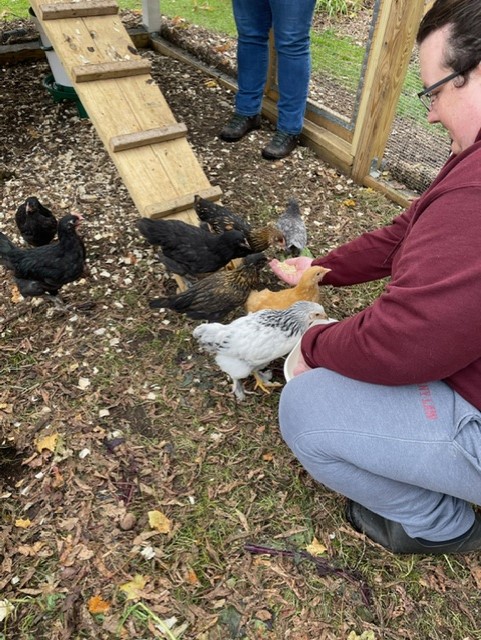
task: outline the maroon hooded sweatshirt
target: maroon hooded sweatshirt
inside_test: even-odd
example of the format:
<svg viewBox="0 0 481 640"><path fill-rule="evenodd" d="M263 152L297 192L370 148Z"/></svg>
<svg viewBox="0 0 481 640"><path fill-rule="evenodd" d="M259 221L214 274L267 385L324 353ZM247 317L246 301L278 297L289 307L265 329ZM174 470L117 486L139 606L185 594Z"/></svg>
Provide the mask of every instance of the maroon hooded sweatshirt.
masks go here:
<svg viewBox="0 0 481 640"><path fill-rule="evenodd" d="M465 151L449 159L427 191L389 225L372 232L366 233L334 250L324 257L315 259L312 264L332 269L323 279L322 285L345 286L391 276L381 296L370 306L359 313L338 323L316 326L308 330L302 339L302 353L310 368L324 367L349 377L367 382L388 385L422 384L431 381L442 380L481 411L481 130L475 143Z"/></svg>

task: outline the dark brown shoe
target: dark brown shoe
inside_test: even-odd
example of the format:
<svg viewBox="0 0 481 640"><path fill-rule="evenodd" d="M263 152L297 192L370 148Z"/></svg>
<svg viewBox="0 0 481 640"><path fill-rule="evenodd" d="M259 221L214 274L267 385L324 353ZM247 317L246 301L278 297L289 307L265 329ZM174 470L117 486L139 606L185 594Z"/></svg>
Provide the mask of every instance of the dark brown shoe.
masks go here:
<svg viewBox="0 0 481 640"><path fill-rule="evenodd" d="M450 553L464 553L481 550L481 514L476 513L474 524L468 532L458 538L442 542L431 542L408 536L401 524L382 517L350 499L345 510L347 519L356 531L363 533L371 539L394 553L403 554L413 554L440 555Z"/></svg>
<svg viewBox="0 0 481 640"><path fill-rule="evenodd" d="M299 136L290 134L279 130L277 130L271 140L262 151L263 158L270 160L276 160L281 159L287 156L295 149L299 142Z"/></svg>
<svg viewBox="0 0 481 640"><path fill-rule="evenodd" d="M261 119L260 115L249 116L245 116L238 114L234 114L230 120L225 124L219 134L219 138L227 142L236 142L252 131L260 128L261 124Z"/></svg>

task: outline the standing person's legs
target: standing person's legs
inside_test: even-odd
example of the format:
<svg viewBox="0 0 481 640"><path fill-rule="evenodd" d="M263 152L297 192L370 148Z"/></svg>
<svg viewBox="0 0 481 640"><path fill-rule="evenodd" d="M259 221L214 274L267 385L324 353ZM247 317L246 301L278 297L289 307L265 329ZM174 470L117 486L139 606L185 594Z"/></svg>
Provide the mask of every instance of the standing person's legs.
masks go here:
<svg viewBox="0 0 481 640"><path fill-rule="evenodd" d="M315 0L270 0L272 11L272 18L277 56L279 96L278 107L278 129L289 134L298 135L302 130L304 116L308 94L311 68L310 39L310 31L315 5Z"/></svg>
<svg viewBox="0 0 481 640"><path fill-rule="evenodd" d="M233 7L238 35L237 57L238 65L238 90L235 103L236 113L246 116L260 115L263 93L267 76L269 57L269 35L272 19L270 4L269 0L233 0Z"/></svg>
<svg viewBox="0 0 481 640"><path fill-rule="evenodd" d="M315 369L293 379L284 387L280 404L280 424L283 437L303 466L317 481L359 503L376 514L401 525L410 538L419 538L435 542L450 540L466 533L474 524L474 512L469 503L481 504L481 415L476 409L442 382L396 387L369 384L350 379L325 369Z"/></svg>

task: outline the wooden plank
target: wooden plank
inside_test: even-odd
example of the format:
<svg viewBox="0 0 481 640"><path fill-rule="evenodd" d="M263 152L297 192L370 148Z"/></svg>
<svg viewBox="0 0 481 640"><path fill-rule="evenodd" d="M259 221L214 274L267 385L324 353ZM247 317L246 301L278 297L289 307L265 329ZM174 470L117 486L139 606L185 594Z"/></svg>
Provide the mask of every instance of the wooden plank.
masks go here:
<svg viewBox="0 0 481 640"><path fill-rule="evenodd" d="M116 2L111 0L80 0L75 2L58 2L46 4L42 3L39 7L39 15L42 20L52 20L68 18L79 18L91 16L110 15L114 15L118 13L119 8Z"/></svg>
<svg viewBox="0 0 481 640"><path fill-rule="evenodd" d="M410 193L406 190L402 191L398 188L393 187L387 183L368 175L364 178L363 182L364 186L371 188L387 196L389 199L405 208L407 208L417 196L416 194Z"/></svg>
<svg viewBox="0 0 481 640"><path fill-rule="evenodd" d="M418 28L424 9L424 0L398 0L394 2L383 1L367 65L353 140L353 151L354 161L352 171L352 178L361 184L365 176L369 174L373 161L380 164L391 129Z"/></svg>
<svg viewBox="0 0 481 640"><path fill-rule="evenodd" d="M43 21L42 26L50 42L55 43L55 50L67 72L71 77L71 69L76 66L137 59L141 57L125 29L119 15L109 15L97 17L88 17L80 19L68 18L61 20ZM36 0L31 0L33 4Z"/></svg>
<svg viewBox="0 0 481 640"><path fill-rule="evenodd" d="M147 216L146 207L161 200L169 201L188 193L208 188L209 182L189 144L187 138L180 138L163 143L125 150L120 153L110 153L110 139L114 136L138 130L153 128L157 125L176 121L157 86L146 80L147 76L138 76L96 83L82 83L76 86L80 98L102 140L107 148L141 215Z"/></svg>
<svg viewBox="0 0 481 640"><path fill-rule="evenodd" d="M163 127L134 132L113 137L110 141L110 149L114 153L128 149L175 139L186 136L187 132L187 126L183 123L175 123Z"/></svg>
<svg viewBox="0 0 481 640"><path fill-rule="evenodd" d="M157 215L170 216L198 225L198 219L193 208L195 194L199 193L211 198L220 197L220 188L212 188L185 135L185 126L178 123L150 72L150 62L136 51L118 15L105 15L42 21L42 26L73 83L78 96L99 136L109 153L140 215L148 216L152 210L157 210ZM140 63L144 72L140 75L124 76L125 67L138 69ZM31 0L34 10L38 8L38 0ZM55 4L46 0L42 4ZM123 75L118 77L120 67Z"/></svg>
<svg viewBox="0 0 481 640"><path fill-rule="evenodd" d="M73 67L72 71L74 82L78 83L83 82L90 82L115 78L128 77L135 75L149 74L151 69L151 65L150 61L141 58L138 60L121 60L114 62L109 62L94 64L87 64Z"/></svg>
<svg viewBox="0 0 481 640"><path fill-rule="evenodd" d="M147 217L156 218L163 217L168 215L186 210L193 207L195 194L201 197L213 201L220 199L222 192L219 186L215 186L207 189L201 190L195 193L190 193L186 195L170 201L160 202L150 205L146 209Z"/></svg>

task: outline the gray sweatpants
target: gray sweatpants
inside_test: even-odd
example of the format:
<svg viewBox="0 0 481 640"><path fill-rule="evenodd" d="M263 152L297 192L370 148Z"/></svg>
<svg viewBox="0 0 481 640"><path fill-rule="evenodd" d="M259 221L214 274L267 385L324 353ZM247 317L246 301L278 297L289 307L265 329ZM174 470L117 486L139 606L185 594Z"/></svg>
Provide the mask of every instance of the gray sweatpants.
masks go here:
<svg viewBox="0 0 481 640"><path fill-rule="evenodd" d="M357 381L319 367L296 377L285 386L281 395L279 413L281 431L284 439L303 466L318 482L387 518L401 523L408 535L435 541L447 540L464 534L475 521L471 503L481 505L481 413L443 382L406 386L383 386Z"/></svg>

